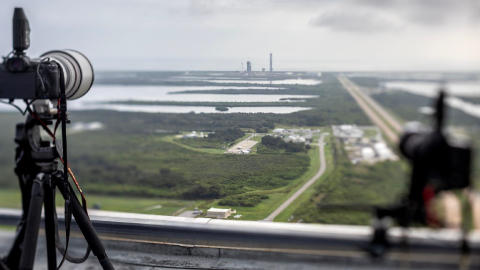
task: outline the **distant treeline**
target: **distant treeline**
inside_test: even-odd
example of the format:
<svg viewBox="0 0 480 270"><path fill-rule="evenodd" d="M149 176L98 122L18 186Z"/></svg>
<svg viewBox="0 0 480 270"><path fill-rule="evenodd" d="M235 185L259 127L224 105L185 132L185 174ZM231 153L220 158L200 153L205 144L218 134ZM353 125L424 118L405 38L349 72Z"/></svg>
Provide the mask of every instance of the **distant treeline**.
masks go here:
<svg viewBox="0 0 480 270"><path fill-rule="evenodd" d="M306 144L302 143L285 142L282 138L278 137L268 136L264 136L261 141L262 145L273 148L278 149L285 149L287 153L288 152L299 152L306 151L305 145Z"/></svg>
<svg viewBox="0 0 480 270"><path fill-rule="evenodd" d="M232 142L244 136L245 136L245 134L241 129L237 128L228 128L224 130L220 130L214 133L210 133L207 138L218 141Z"/></svg>
<svg viewBox="0 0 480 270"><path fill-rule="evenodd" d="M274 128L275 124L281 124L295 126L324 126L338 124L346 124L369 125L370 121L349 94L339 83L335 77L325 77L322 84L315 86L298 86L289 93L293 94L300 89L309 89L310 94L316 94L321 98L309 99L306 103L315 109L286 114L260 113L230 113L222 114L216 113L182 114L122 112L101 110L93 111L79 111L73 112L71 117L73 121L99 121L105 124L105 131L125 133L143 133L159 129L175 131L195 130L200 131L211 131L229 128L245 128L260 129L264 132L266 128Z"/></svg>

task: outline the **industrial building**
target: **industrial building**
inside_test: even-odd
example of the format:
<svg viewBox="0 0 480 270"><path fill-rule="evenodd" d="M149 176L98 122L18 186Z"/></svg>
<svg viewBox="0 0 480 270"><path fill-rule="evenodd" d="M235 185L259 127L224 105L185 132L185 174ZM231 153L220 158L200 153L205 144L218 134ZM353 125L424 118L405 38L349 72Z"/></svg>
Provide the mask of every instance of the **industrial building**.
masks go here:
<svg viewBox="0 0 480 270"><path fill-rule="evenodd" d="M355 164L362 162L369 164L390 160L398 160L398 156L392 151L382 138L380 130L376 127L368 127L370 126L361 127L354 125L341 125L339 126L332 126L332 129L335 136L343 141L343 145L351 162ZM371 131L376 130L376 135L365 136L365 130Z"/></svg>
<svg viewBox="0 0 480 270"><path fill-rule="evenodd" d="M332 126L332 131L333 129L334 136L342 138L361 138L364 134L363 130L359 128L355 125L341 125L339 126Z"/></svg>
<svg viewBox="0 0 480 270"><path fill-rule="evenodd" d="M307 140L303 137L299 135L295 134L284 138L285 143L286 142L301 143L305 143L306 141Z"/></svg>
<svg viewBox="0 0 480 270"><path fill-rule="evenodd" d="M252 66L250 61L247 61L247 73L250 73L248 74L252 73Z"/></svg>
<svg viewBox="0 0 480 270"><path fill-rule="evenodd" d="M273 55L274 54L270 53L270 72L273 72Z"/></svg>
<svg viewBox="0 0 480 270"><path fill-rule="evenodd" d="M224 209L216 208L213 207L207 210L207 216L205 217L220 218L226 218L232 214L236 214L236 210L226 209Z"/></svg>

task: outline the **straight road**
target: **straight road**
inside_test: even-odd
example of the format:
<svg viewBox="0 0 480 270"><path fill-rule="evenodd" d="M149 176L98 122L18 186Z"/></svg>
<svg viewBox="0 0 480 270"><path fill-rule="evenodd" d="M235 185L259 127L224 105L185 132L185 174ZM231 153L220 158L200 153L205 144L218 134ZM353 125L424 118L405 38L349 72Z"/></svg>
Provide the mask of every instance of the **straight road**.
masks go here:
<svg viewBox="0 0 480 270"><path fill-rule="evenodd" d="M273 221L276 216L278 215L290 205L296 199L323 175L326 169L326 164L324 148L324 139L325 135L321 135L318 143L319 147L320 167L317 173L290 197L279 207L266 218L263 220L268 221Z"/></svg>
<svg viewBox="0 0 480 270"><path fill-rule="evenodd" d="M364 94L359 90L357 86L345 77L338 77L339 80L344 87L351 95L359 105L365 113L372 121L376 125L380 128L387 138L394 144L398 143L399 138L397 133L401 130L396 131L390 127L387 123L382 120L385 119L394 119L389 116L385 117L386 113L384 110L375 112L367 103L363 97ZM382 117L378 115L382 113ZM391 126L396 126L396 124Z"/></svg>

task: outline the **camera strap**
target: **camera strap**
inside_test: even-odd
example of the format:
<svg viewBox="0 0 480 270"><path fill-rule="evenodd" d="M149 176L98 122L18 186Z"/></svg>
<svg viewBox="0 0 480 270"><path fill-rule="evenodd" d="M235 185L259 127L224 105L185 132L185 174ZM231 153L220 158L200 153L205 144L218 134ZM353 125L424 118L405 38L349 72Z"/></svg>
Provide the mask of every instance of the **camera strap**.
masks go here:
<svg viewBox="0 0 480 270"><path fill-rule="evenodd" d="M0 269L3 270L10 270L6 264L5 263L3 259L2 258L1 256L0 259Z"/></svg>
<svg viewBox="0 0 480 270"><path fill-rule="evenodd" d="M68 183L68 170L67 147L66 129L67 119L67 107L66 96L65 81L63 71L59 64L60 70L60 108L59 106L61 120L62 130L63 161L64 166L63 177L64 192L65 208L65 215L64 220L66 237L66 241L65 252L61 261L57 269L60 269L63 264L65 260L69 245L70 232L70 228L72 215L72 207L70 190L70 186Z"/></svg>

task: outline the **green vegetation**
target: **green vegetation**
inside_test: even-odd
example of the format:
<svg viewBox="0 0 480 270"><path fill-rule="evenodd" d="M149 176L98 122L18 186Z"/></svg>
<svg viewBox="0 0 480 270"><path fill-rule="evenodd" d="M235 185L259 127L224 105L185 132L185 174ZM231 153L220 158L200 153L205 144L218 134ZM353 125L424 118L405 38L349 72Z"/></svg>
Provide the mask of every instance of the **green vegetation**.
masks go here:
<svg viewBox="0 0 480 270"><path fill-rule="evenodd" d="M379 79L371 77L350 77L348 78L356 84L360 86L373 88L377 88L379 85Z"/></svg>
<svg viewBox="0 0 480 270"><path fill-rule="evenodd" d="M314 99L307 99L307 102L245 102L241 101L237 102L220 102L198 101L148 101L136 100L120 101L102 102L108 104L114 104L137 105L153 105L182 106L199 106L216 107L215 109L219 111L228 111L228 107L282 107L287 106L304 107L308 107L315 106L317 102L313 102ZM212 92L221 90L207 90ZM201 92L199 91L192 91L195 92Z"/></svg>
<svg viewBox="0 0 480 270"><path fill-rule="evenodd" d="M269 90L271 94L304 94L320 96L303 102L288 102L290 106L308 106L315 109L289 114L162 114L107 111L72 111L70 118L74 122L100 122L106 127L102 130L71 134L69 138L69 162L92 206L97 203L104 210L144 212L159 214L170 214L191 202L180 199L202 199L195 204L201 207L219 206L220 201L233 199L244 205L252 205L250 201L261 200L253 206L238 206L237 210L242 212L242 219L261 219L266 217L318 171L318 146L307 151L303 145L301 151L293 150L294 144L275 147L258 144L256 154L244 155L221 155L224 142L233 143L248 135L240 136L239 129L254 130L261 133L267 133L277 125L288 126L324 126L347 123L363 125L370 123L355 102L334 78L326 75L321 85L311 86L292 86L287 89ZM25 121L18 113L1 113L4 128L0 130L0 186L8 191L17 189L17 180L13 173L15 145L13 141L16 123ZM151 84L174 85L221 85L208 83L190 82L174 82L148 83L152 76L161 81L163 77L182 75L174 72L156 74L138 72L134 77L98 79L96 83L103 84L109 83L134 85ZM212 137L186 140L176 140L173 135L192 130L199 132L216 132ZM8 204L7 196L1 195L0 203ZM247 91L259 93L266 90L251 89ZM170 209L166 206L172 200L176 203ZM235 94L235 90L219 90ZM147 201L138 203L138 196ZM229 129L234 132L221 133ZM157 209L156 205L163 206Z"/></svg>
<svg viewBox="0 0 480 270"><path fill-rule="evenodd" d="M18 228L16 226L2 225L0 225L0 231L14 231Z"/></svg>
<svg viewBox="0 0 480 270"><path fill-rule="evenodd" d="M326 163L327 165L326 170L319 180L317 180L310 188L306 190L294 201L283 211L273 220L279 222L285 222L290 221L290 219L299 208L307 205L311 204L310 199L316 191L319 185L321 185L323 181L327 178L334 169L334 164L332 152L331 141L336 139L332 136L327 136L324 140L326 144L324 147Z"/></svg>
<svg viewBox="0 0 480 270"><path fill-rule="evenodd" d="M369 224L371 217L371 213L366 212L334 210L321 209L319 206L330 205L349 205L353 206L370 205L384 205L390 203L394 203L403 192L408 178L407 173L407 166L401 162L380 162L373 165L352 165L347 158L340 141L332 139L334 169L326 175L325 179L316 186L307 202L303 197L303 203L297 207L293 214L294 217L293 222L300 220L307 223L347 224L364 225ZM283 215L283 219L288 218Z"/></svg>
<svg viewBox="0 0 480 270"><path fill-rule="evenodd" d="M379 132L375 129L365 129L364 132L364 137L370 138L375 137L378 133Z"/></svg>
<svg viewBox="0 0 480 270"><path fill-rule="evenodd" d="M281 137L265 136L261 139L262 148L258 149L259 153L272 153L272 149L274 151L285 149L285 152L295 153L298 152L306 151L305 145L306 144L302 143L285 142Z"/></svg>
<svg viewBox="0 0 480 270"><path fill-rule="evenodd" d="M210 133L208 136L208 139L227 142L232 142L236 140L245 136L245 132L238 128L229 128L224 130L220 130L214 133Z"/></svg>
<svg viewBox="0 0 480 270"><path fill-rule="evenodd" d="M430 107L434 107L433 100L430 98L405 92L397 91L390 92L385 92L372 95L371 97L381 104L384 107L389 109L400 117L408 121L420 121L430 125L431 122L431 117L419 112L418 108L427 106ZM449 108L446 115L447 117L447 124L458 126L480 126L480 119L476 117L467 114L457 109Z"/></svg>
<svg viewBox="0 0 480 270"><path fill-rule="evenodd" d="M217 106L215 109L215 110L220 111L228 111L229 110L228 107L222 106Z"/></svg>
<svg viewBox="0 0 480 270"><path fill-rule="evenodd" d="M263 200L269 199L269 195L257 194L247 194L245 195L241 195L229 196L219 201L218 204L222 206L237 206L252 207L257 205Z"/></svg>
<svg viewBox="0 0 480 270"><path fill-rule="evenodd" d="M392 92L388 92L376 94L371 96L373 98L383 106L390 109L393 112L400 117L408 121L419 121L428 125L433 123L431 116L421 114L418 110L419 107L428 106L433 107L433 100L430 98L400 91L394 91ZM446 114L448 125L457 126L461 126L468 135L472 138L474 147L473 170L473 178L472 178L476 188L480 187L480 137L478 131L478 127L480 127L480 118L475 117L465 113L457 109L449 108Z"/></svg>
<svg viewBox="0 0 480 270"><path fill-rule="evenodd" d="M99 208L102 210L149 214L166 215L171 215L180 209L192 205L193 201L151 198L143 198L124 196L120 196L96 195L89 192L85 192L89 209ZM19 189L0 189L0 207L9 208L14 208L21 209L21 198ZM65 203L57 191L56 202L57 207L63 207Z"/></svg>
<svg viewBox="0 0 480 270"><path fill-rule="evenodd" d="M81 183L84 190L101 194L107 194L143 196L156 196L172 198L219 198L232 194L238 194L259 189L270 189L287 185L289 181L302 175L308 166L308 158L305 154L291 155L213 155L190 150L164 141L162 135L129 135L113 134L106 136L100 132L93 132L81 140L75 140L74 136L70 137L70 151L76 154L71 157L74 172L81 176Z"/></svg>
<svg viewBox="0 0 480 270"><path fill-rule="evenodd" d="M463 97L457 96L457 98L464 100L464 101L476 104L480 104L480 98L478 97Z"/></svg>
<svg viewBox="0 0 480 270"><path fill-rule="evenodd" d="M221 148L225 146L231 146L237 142L241 139L248 137L245 132L240 129L236 128L230 128L222 130L208 134L208 136L204 138L186 138L176 139L175 141L181 144L189 146L195 148L210 148L217 149Z"/></svg>
<svg viewBox="0 0 480 270"><path fill-rule="evenodd" d="M320 97L309 99L305 102L289 102L287 106L307 106L315 109L286 114L258 113L253 114L245 113L208 114L204 113L198 114L165 114L120 112L110 111L80 111L72 113L72 122L81 121L86 122L99 121L105 124L110 131L125 134L137 134L152 133L159 129L173 133L190 130L203 131L211 131L229 128L248 128L263 132L267 129L275 128L273 124L295 126L328 126L334 124L348 124L367 125L371 123L347 91L343 88L336 78L332 76L325 75L322 79L323 84L312 86L300 85L290 86L286 89L272 90L255 89L243 90L232 89L220 90L209 90L209 93L227 93L234 94L263 93L267 90L269 94L302 94L315 95ZM147 72L146 74L135 73L136 77L132 81L120 79L116 82L113 78L111 82L133 85L137 81L141 86L141 80L153 75ZM221 106L232 107L234 104L222 103L209 103L213 106ZM102 79L99 83L106 83L111 81ZM246 87L250 85L242 84L238 86ZM198 94L204 91L193 91ZM278 106L279 101L272 105ZM190 82L184 82L186 86ZM159 78L164 75L160 73ZM260 105L266 106L264 102Z"/></svg>
<svg viewBox="0 0 480 270"><path fill-rule="evenodd" d="M313 146L311 150L308 151L308 156L310 160L308 170L299 178L289 181L289 184L286 186L269 190L258 190L249 192L245 194L259 194L268 195L269 198L264 200L254 207L250 207L238 206L234 208L238 213L242 215L241 219L246 220L261 220L265 218L281 205L284 201L295 193L303 184L314 176L318 172L320 164L319 161L319 149L317 146ZM223 208L219 204L219 200L207 200L194 205L205 211L212 207L216 207Z"/></svg>
<svg viewBox="0 0 480 270"><path fill-rule="evenodd" d="M208 150L215 149L219 151L217 152L210 151L210 153L215 153L222 154L226 150L222 147L230 147L239 142L245 139L249 136L244 131L240 129L230 128L231 129L221 130L217 132L208 134L207 138L195 138L175 139L174 142L180 145L185 145L194 148L200 149L204 151L209 152Z"/></svg>
<svg viewBox="0 0 480 270"><path fill-rule="evenodd" d="M205 148L209 149L207 148L217 149L221 148L224 144L225 142L217 140L214 140L206 138L184 138L180 139L175 139L175 141L181 144L195 148L200 148L198 149Z"/></svg>

